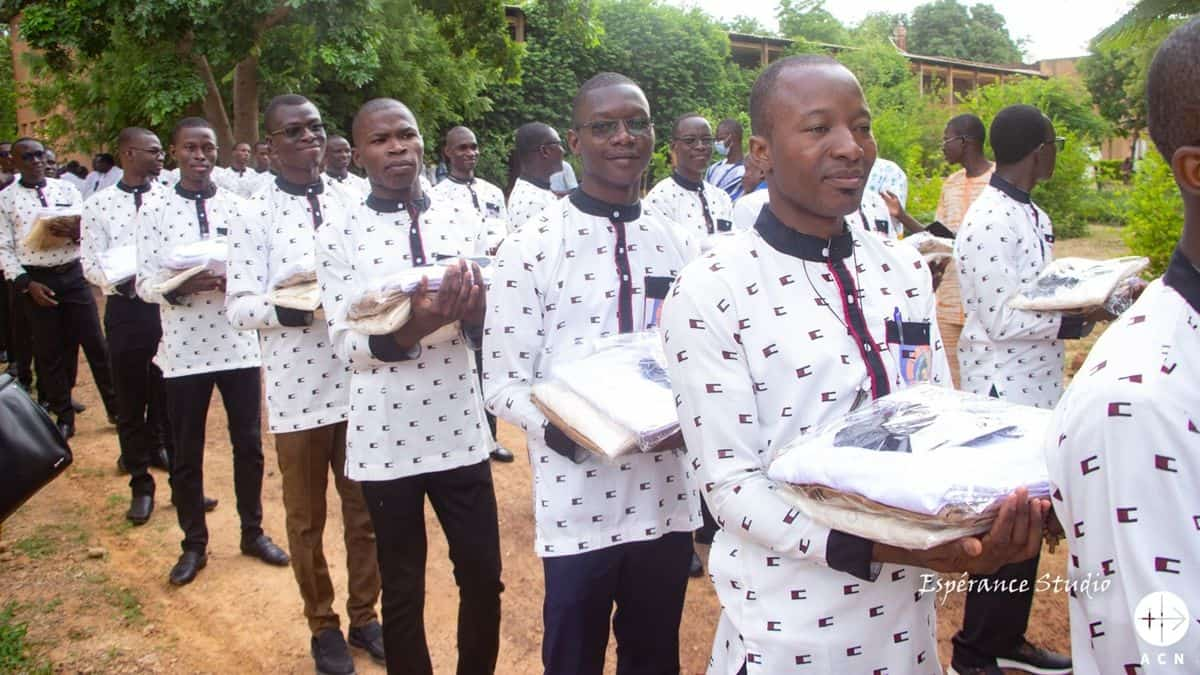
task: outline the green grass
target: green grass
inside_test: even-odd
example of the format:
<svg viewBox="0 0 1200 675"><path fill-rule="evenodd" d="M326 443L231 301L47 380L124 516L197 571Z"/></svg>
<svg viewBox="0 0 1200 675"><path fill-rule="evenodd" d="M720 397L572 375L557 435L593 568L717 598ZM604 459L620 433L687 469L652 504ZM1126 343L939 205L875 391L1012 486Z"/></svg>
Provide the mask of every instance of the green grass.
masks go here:
<svg viewBox="0 0 1200 675"><path fill-rule="evenodd" d="M17 603L9 602L0 611L0 673L42 675L52 673L52 667L48 662L34 659L25 643L27 628L27 623L17 621L15 617L18 607Z"/></svg>
<svg viewBox="0 0 1200 675"><path fill-rule="evenodd" d="M55 541L42 534L35 534L19 540L14 544L14 549L20 552L26 556L35 559L47 557L53 554L57 551L57 545Z"/></svg>
<svg viewBox="0 0 1200 675"><path fill-rule="evenodd" d="M146 624L146 618L142 610L141 603L131 590L125 587L110 586L105 587L105 596L109 603L119 610L124 624L132 626L140 626Z"/></svg>

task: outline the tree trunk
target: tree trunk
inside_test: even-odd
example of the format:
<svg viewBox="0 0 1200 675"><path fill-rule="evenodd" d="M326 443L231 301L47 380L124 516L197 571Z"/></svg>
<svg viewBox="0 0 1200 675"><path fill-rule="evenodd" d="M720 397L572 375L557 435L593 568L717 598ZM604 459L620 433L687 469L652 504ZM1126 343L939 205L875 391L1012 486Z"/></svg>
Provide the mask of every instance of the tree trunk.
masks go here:
<svg viewBox="0 0 1200 675"><path fill-rule="evenodd" d="M219 162L227 163L234 145L233 132L220 91L207 58L202 54L193 53L192 58L205 85L206 92L203 101L203 106L206 118L213 127L216 135L219 149Z"/></svg>
<svg viewBox="0 0 1200 675"><path fill-rule="evenodd" d="M259 137L258 80L258 60L257 49L254 50L235 66L233 85L233 135L236 142L247 142L253 144Z"/></svg>

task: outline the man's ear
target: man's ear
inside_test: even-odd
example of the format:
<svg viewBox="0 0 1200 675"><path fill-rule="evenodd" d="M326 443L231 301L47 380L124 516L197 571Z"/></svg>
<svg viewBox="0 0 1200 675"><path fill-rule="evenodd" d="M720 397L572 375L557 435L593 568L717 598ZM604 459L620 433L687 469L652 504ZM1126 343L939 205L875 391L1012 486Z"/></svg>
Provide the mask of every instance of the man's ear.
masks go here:
<svg viewBox="0 0 1200 675"><path fill-rule="evenodd" d="M357 168L365 170L365 168L362 163L360 159L360 153L357 147L352 147L352 162Z"/></svg>
<svg viewBox="0 0 1200 675"><path fill-rule="evenodd" d="M1171 166L1177 183L1181 189L1194 195L1200 195L1200 145L1187 145L1177 149L1171 159Z"/></svg>
<svg viewBox="0 0 1200 675"><path fill-rule="evenodd" d="M755 135L750 137L749 146L749 156L756 165L766 174L771 173L773 168L771 158L769 146L766 137Z"/></svg>
<svg viewBox="0 0 1200 675"><path fill-rule="evenodd" d="M572 154L579 155L578 147L580 140L578 133L573 129L569 129L567 132L567 144Z"/></svg>

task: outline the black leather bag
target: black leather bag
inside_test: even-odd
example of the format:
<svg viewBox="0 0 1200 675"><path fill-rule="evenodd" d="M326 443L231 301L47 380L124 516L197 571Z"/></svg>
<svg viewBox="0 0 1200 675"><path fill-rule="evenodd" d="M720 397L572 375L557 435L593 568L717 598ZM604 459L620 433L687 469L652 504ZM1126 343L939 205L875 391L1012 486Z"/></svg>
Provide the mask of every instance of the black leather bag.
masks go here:
<svg viewBox="0 0 1200 675"><path fill-rule="evenodd" d="M4 374L0 376L0 522L6 519L39 490L65 470L72 463L72 454L67 443L48 414L17 383L10 375Z"/></svg>

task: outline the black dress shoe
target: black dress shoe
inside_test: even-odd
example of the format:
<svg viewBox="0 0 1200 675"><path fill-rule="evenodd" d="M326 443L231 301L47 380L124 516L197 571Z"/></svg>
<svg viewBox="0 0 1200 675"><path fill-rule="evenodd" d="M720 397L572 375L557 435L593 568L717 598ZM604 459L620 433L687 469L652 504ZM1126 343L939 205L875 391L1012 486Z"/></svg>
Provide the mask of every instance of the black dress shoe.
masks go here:
<svg viewBox="0 0 1200 675"><path fill-rule="evenodd" d="M129 471L125 465L124 461L122 456L118 456L116 463L117 470L119 475L125 475L129 473Z"/></svg>
<svg viewBox="0 0 1200 675"><path fill-rule="evenodd" d="M503 463L510 463L514 461L514 456L512 452L505 448L498 445L495 449L490 452L491 459Z"/></svg>
<svg viewBox="0 0 1200 675"><path fill-rule="evenodd" d="M316 670L319 675L353 675L355 671L353 661L346 643L339 629L331 628L322 631L315 636L311 638L311 651L314 661Z"/></svg>
<svg viewBox="0 0 1200 675"><path fill-rule="evenodd" d="M380 665L386 664L381 624L377 621L373 621L363 626L349 628L349 644L354 647L366 650L372 659Z"/></svg>
<svg viewBox="0 0 1200 675"><path fill-rule="evenodd" d="M206 566L207 560L207 554L191 551L185 551L171 570L169 576L170 583L177 586L186 585L194 580L198 572Z"/></svg>
<svg viewBox="0 0 1200 675"><path fill-rule="evenodd" d="M217 507L219 503L219 500L205 496L203 499L203 508L206 513L214 511Z"/></svg>
<svg viewBox="0 0 1200 675"><path fill-rule="evenodd" d="M165 448L159 447L151 452L150 457L150 466L156 468L166 471L170 471L170 465L168 456Z"/></svg>
<svg viewBox="0 0 1200 675"><path fill-rule="evenodd" d="M118 419L116 413L107 413L107 419L109 424L114 427L118 425Z"/></svg>
<svg viewBox="0 0 1200 675"><path fill-rule="evenodd" d="M999 668L1020 670L1038 675L1064 675L1072 671L1072 661L1069 656L1057 653L1034 645L1024 639L1019 646L1010 652L996 655L996 664Z"/></svg>
<svg viewBox="0 0 1200 675"><path fill-rule="evenodd" d="M85 412L87 409L86 405L72 398L71 399L71 405L74 410L77 414Z"/></svg>
<svg viewBox="0 0 1200 675"><path fill-rule="evenodd" d="M257 558L269 564L279 566L287 566L290 561L288 554L278 546L265 534L260 534L254 539L248 541L244 540L241 545L241 550L243 554Z"/></svg>
<svg viewBox="0 0 1200 675"><path fill-rule="evenodd" d="M57 424L58 431L64 440L70 440L75 434L75 426L72 422L59 421Z"/></svg>
<svg viewBox="0 0 1200 675"><path fill-rule="evenodd" d="M701 560L698 554L694 550L693 552L689 566L689 576L693 578L698 578L704 576L704 568Z"/></svg>
<svg viewBox="0 0 1200 675"><path fill-rule="evenodd" d="M143 525L149 520L154 508L154 499L152 495L134 495L131 501L131 505L125 517L135 525Z"/></svg>

